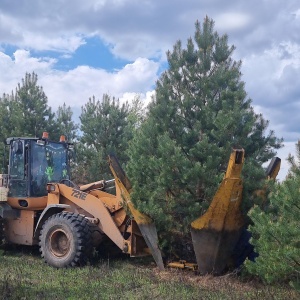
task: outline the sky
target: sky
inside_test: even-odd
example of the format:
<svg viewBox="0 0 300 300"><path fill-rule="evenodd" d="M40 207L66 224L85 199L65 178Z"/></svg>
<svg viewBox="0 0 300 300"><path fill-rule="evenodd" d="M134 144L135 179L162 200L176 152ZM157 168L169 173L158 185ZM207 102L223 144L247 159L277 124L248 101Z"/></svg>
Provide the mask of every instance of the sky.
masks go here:
<svg viewBox="0 0 300 300"><path fill-rule="evenodd" d="M283 160L278 178L283 180L288 170L286 159L289 153L294 154L295 144L300 137L300 123L297 116L300 108L300 0L232 0L228 1L220 0L76 0L0 0L0 95L10 93L24 77L26 72L35 72L38 76L38 85L42 86L48 98L48 103L54 111L64 102L72 108L75 118L79 116L83 105L93 96L100 100L104 92L117 98L130 101L138 94L146 104L154 93L156 80L167 67L166 52L172 49L177 40L185 41L195 33L195 21L203 22L206 15L215 21L215 29L220 35L227 34L229 43L236 47L232 58L242 61L241 71L246 91L256 112L263 114L264 118L270 121L268 130L274 130L276 137L283 137L285 147L276 154Z"/></svg>

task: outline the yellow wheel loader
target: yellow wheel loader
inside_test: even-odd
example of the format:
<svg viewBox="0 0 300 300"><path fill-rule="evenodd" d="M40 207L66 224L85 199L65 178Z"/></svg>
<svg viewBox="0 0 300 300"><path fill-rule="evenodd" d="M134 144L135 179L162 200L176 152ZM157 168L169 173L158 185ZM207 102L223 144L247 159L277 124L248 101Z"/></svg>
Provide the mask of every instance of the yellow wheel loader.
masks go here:
<svg viewBox="0 0 300 300"><path fill-rule="evenodd" d="M93 247L99 245L103 239L109 239L120 249L131 256L139 256L152 255L160 270L164 269L161 253L157 244L157 234L155 226L150 218L136 210L130 200L130 183L115 157L111 155L109 162L114 178L110 181L99 181L79 187L70 180L69 171L69 154L73 145L66 142L63 135L59 142L50 141L46 132L42 138L32 138L14 137L6 139L6 143L9 148L9 157L8 174L0 174L0 198L1 240L5 239L8 243L24 245L39 245L41 254L45 261L50 265L56 267L66 267L80 265L85 263L92 251ZM110 185L115 185L115 195L109 192Z"/></svg>
<svg viewBox="0 0 300 300"><path fill-rule="evenodd" d="M134 256L152 255L159 269L164 270L162 256L158 246L157 232L153 221L135 208L130 199L131 185L125 173L120 166L115 156L109 156L109 163L114 179L107 181L103 180L84 185L79 187L70 180L69 163L69 156L71 152L72 144L66 142L63 135L59 142L50 141L46 132L42 138L33 138L13 137L6 140L9 151L8 174L0 174L0 239L12 244L29 245L39 245L42 257L50 265L56 267L67 267L81 265L85 263L91 254L93 247L99 246L103 240L110 240L125 253ZM241 173L244 161L244 149L235 149L231 154L226 174L206 213L191 224L191 232L197 265L182 261L168 265L179 268L198 269L200 274L220 274L228 263L239 240L244 223L241 211L242 191ZM275 178L279 170L280 160L277 158L271 162L267 172L268 178ZM115 193L109 191L114 185Z"/></svg>

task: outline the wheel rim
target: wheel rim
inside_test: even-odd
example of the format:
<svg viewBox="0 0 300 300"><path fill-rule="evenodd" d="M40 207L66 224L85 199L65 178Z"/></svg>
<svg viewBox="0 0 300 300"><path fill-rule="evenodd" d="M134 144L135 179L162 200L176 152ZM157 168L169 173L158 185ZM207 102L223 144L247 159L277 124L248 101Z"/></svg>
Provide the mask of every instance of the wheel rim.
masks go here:
<svg viewBox="0 0 300 300"><path fill-rule="evenodd" d="M70 240L67 234L62 229L58 229L54 231L53 231L50 236L50 249L51 253L57 257L63 257L67 255L69 253L70 249Z"/></svg>

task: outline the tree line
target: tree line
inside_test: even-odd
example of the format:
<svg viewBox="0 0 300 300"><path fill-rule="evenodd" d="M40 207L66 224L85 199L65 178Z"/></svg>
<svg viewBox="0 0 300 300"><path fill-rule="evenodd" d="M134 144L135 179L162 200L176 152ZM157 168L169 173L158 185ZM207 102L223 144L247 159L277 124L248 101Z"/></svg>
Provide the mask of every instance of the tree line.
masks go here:
<svg viewBox="0 0 300 300"><path fill-rule="evenodd" d="M268 130L269 122L254 111L251 100L245 90L245 84L241 79L241 62L233 59L234 46L228 44L228 36L218 34L214 29L214 21L206 16L203 23L196 22L194 36L189 38L185 47L180 40L175 43L173 50L167 52L168 67L156 82L155 93L145 112L139 97L130 103L120 104L119 100L105 93L100 100L93 95L81 109L80 123L76 124L73 119L72 109L64 103L54 113L48 105L47 97L37 82L38 76L34 73L26 73L25 78L10 95L4 94L0 99L0 134L2 139L9 136L40 136L43 131L48 131L52 139L58 139L60 134L65 134L69 140L76 143L77 157L74 169L74 177L79 184L110 177L107 162L108 153L114 152L126 169L133 186L132 199L136 207L153 218L159 231L162 248L174 249L188 238L190 223L205 212L224 174L232 148L245 148L245 164L243 170L243 209L246 225L251 225L252 241L259 255L256 263L247 263L248 271L261 277L268 282L279 280L291 280L295 283L299 278L300 251L299 230L299 190L300 176L299 167L294 159L290 157L292 167L288 179L282 183L275 183L267 190L272 191L262 207L262 200L254 192L266 186L264 164L273 157L284 141L276 136L273 130Z"/></svg>
<svg viewBox="0 0 300 300"><path fill-rule="evenodd" d="M121 105L119 100L106 94L98 101L93 95L82 108L80 118L80 124L76 123L73 118L73 112L71 107L64 103L54 112L48 104L48 99L42 87L38 85L38 74L34 73L26 73L24 78L10 94L4 94L0 99L0 118L1 124L0 137L3 142L8 137L18 137L22 136L33 137L41 137L44 130L48 132L51 140L58 141L61 134L66 135L68 142L74 142L76 146L76 163L73 169L73 175L75 179L81 183L91 182L103 177L111 176L107 165L107 155L112 152L116 153L122 162L126 162L128 159L126 152L127 144L132 137L135 125L138 121L138 108L141 104L137 97L130 106L127 102ZM3 153L3 143L0 149Z"/></svg>

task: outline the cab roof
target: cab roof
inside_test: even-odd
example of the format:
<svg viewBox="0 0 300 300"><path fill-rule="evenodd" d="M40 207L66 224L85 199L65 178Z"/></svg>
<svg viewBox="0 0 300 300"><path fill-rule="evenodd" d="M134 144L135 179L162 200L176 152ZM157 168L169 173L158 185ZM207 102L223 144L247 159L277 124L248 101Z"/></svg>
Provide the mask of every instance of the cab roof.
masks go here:
<svg viewBox="0 0 300 300"><path fill-rule="evenodd" d="M35 140L35 141L39 140L39 138L33 137L10 137L6 139L6 144L9 145L12 141L19 140Z"/></svg>

